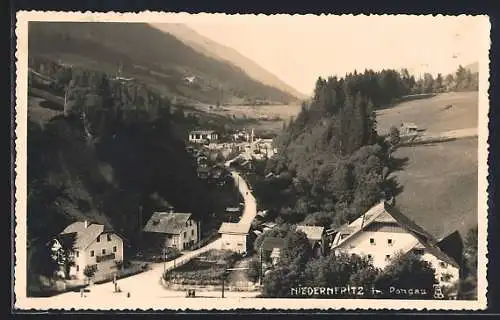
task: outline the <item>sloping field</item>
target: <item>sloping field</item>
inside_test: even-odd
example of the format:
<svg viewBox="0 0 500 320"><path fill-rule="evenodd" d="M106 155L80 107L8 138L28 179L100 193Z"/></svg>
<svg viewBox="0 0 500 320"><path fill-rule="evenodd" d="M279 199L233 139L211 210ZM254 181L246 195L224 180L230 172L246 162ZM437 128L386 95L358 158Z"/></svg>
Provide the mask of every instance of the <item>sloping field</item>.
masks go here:
<svg viewBox="0 0 500 320"><path fill-rule="evenodd" d="M467 230L477 224L477 198L478 161L477 157L478 143L477 137L434 144L399 148L394 155L399 158L408 157L407 167L402 171L396 172L397 180L404 188L402 192L396 199L397 204L404 213L429 232L438 238L458 229L463 237Z"/></svg>
<svg viewBox="0 0 500 320"><path fill-rule="evenodd" d="M43 125L49 121L56 116L64 113L60 110L57 110L58 105L39 97L30 96L28 99L28 117L33 121L41 125Z"/></svg>
<svg viewBox="0 0 500 320"><path fill-rule="evenodd" d="M413 100L401 103L391 108L378 111L377 114L378 130L380 134L386 133L392 125L398 127L403 122L412 122L422 129L426 129L427 133L438 133L446 131L476 127L478 124L478 92L459 92L457 93L444 93L428 99Z"/></svg>

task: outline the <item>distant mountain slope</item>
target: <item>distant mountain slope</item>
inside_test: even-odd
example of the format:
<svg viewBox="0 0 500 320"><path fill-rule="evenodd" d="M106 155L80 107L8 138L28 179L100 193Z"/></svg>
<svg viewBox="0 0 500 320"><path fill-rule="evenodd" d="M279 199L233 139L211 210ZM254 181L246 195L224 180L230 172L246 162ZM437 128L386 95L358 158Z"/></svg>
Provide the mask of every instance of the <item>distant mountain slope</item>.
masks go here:
<svg viewBox="0 0 500 320"><path fill-rule="evenodd" d="M301 99L305 99L308 97L304 94L299 92L284 82L275 75L266 70L253 61L232 48L223 45L201 35L184 24L172 23L165 23L161 24L151 24L160 30L165 31L173 35L197 51L206 55L220 60L227 61L244 70L249 76L262 83L274 87L291 94Z"/></svg>
<svg viewBox="0 0 500 320"><path fill-rule="evenodd" d="M121 63L124 76L137 78L163 94L172 97L181 97L193 101L215 104L220 103L238 104L243 103L289 103L298 99L293 95L255 81L242 70L229 63L201 54L173 36L143 23L43 22L31 22L29 26L29 56L43 56L66 63L104 71L108 73L116 73Z"/></svg>

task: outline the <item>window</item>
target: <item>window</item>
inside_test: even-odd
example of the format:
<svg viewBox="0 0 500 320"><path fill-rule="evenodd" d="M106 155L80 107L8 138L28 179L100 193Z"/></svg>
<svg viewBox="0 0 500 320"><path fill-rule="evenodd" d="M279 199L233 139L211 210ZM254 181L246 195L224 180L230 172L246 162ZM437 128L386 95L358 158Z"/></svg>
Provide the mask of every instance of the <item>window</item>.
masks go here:
<svg viewBox="0 0 500 320"><path fill-rule="evenodd" d="M387 241L388 245L392 245L393 244L393 240L392 239L388 239Z"/></svg>
<svg viewBox="0 0 500 320"><path fill-rule="evenodd" d="M79 256L79 251L77 251L75 252L77 259Z"/></svg>
<svg viewBox="0 0 500 320"><path fill-rule="evenodd" d="M76 265L76 271L79 272L79 265Z"/></svg>
<svg viewBox="0 0 500 320"><path fill-rule="evenodd" d="M117 252L117 248L115 245L113 248L113 252L117 253L115 252Z"/></svg>
<svg viewBox="0 0 500 320"><path fill-rule="evenodd" d="M443 268L447 268L447 264L446 263L441 261L440 263L440 267Z"/></svg>
<svg viewBox="0 0 500 320"><path fill-rule="evenodd" d="M95 241L100 242L100 236L101 235L97 236L97 240Z"/></svg>
<svg viewBox="0 0 500 320"><path fill-rule="evenodd" d="M183 234L184 238L187 236L187 232L185 230Z"/></svg>
<svg viewBox="0 0 500 320"><path fill-rule="evenodd" d="M374 238L370 238L370 243L371 245L375 245L375 239Z"/></svg>
<svg viewBox="0 0 500 320"><path fill-rule="evenodd" d="M386 255L385 258L387 260L391 259L390 258L390 255Z"/></svg>
<svg viewBox="0 0 500 320"><path fill-rule="evenodd" d="M111 234L107 234L107 240L108 242L111 241Z"/></svg>
<svg viewBox="0 0 500 320"><path fill-rule="evenodd" d="M194 236L194 230L191 230L191 235Z"/></svg>
<svg viewBox="0 0 500 320"><path fill-rule="evenodd" d="M445 281L445 277L441 276L440 279L441 282L444 282Z"/></svg>
<svg viewBox="0 0 500 320"><path fill-rule="evenodd" d="M367 255L368 259L372 260L372 256L373 255L369 254Z"/></svg>
<svg viewBox="0 0 500 320"><path fill-rule="evenodd" d="M106 254L106 249L102 249L102 253L103 255Z"/></svg>
<svg viewBox="0 0 500 320"><path fill-rule="evenodd" d="M187 220L185 224L187 228L189 225L188 221Z"/></svg>
<svg viewBox="0 0 500 320"><path fill-rule="evenodd" d="M90 256L93 257L94 257L94 250L91 250L90 252Z"/></svg>
<svg viewBox="0 0 500 320"><path fill-rule="evenodd" d="M170 234L168 234L167 237L168 239L172 239L172 235Z"/></svg>

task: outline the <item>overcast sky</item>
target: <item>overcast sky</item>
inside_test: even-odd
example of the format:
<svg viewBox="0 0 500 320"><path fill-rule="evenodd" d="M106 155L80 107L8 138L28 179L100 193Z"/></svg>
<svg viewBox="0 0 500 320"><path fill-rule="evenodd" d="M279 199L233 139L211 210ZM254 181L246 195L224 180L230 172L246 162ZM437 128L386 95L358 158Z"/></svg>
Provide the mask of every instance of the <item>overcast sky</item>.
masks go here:
<svg viewBox="0 0 500 320"><path fill-rule="evenodd" d="M311 93L318 76L343 75L354 70L393 68L399 69L405 67L417 76L423 72L447 74L454 71L459 64L466 65L480 60L481 31L484 25L483 20L473 17L391 16L316 16L312 15L300 16L281 15L277 16L253 15L241 16L207 15L202 16L186 15L182 20L192 29L205 36L222 44L233 48L276 75L284 81L298 90L307 94Z"/></svg>

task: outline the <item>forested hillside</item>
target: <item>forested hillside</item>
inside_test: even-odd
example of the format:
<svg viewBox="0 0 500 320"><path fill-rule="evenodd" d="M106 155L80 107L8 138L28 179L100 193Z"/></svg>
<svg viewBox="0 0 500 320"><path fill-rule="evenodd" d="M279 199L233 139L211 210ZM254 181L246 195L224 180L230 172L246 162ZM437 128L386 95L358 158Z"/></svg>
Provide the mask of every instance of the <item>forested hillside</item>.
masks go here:
<svg viewBox="0 0 500 320"><path fill-rule="evenodd" d="M477 80L471 73L460 66L455 75L448 75L446 83L429 75L417 81L406 71L384 70L377 72L368 69L363 73L354 72L343 78L331 77L327 79L319 78L316 84L313 100L309 105L304 104L300 113L286 127L283 132L276 140L278 155L266 163L262 163L256 166L260 172L254 182L257 197L263 207L268 208L277 216L287 222L295 223L303 221L307 223L328 226L337 226L355 218L384 196L395 196L402 190L394 178L386 179L389 173L401 168L407 160L394 158L392 154L393 148L390 141L378 136L375 110L389 105L411 94L432 93L453 90L477 90Z"/></svg>
<svg viewBox="0 0 500 320"><path fill-rule="evenodd" d="M173 36L143 23L42 22L31 22L29 26L29 45L30 57L43 56L70 64L108 72L117 72L119 64L124 76L137 78L142 82L156 88L163 94L170 97L180 97L212 104L230 102L234 100L253 102L261 100L286 104L297 98L290 94L258 82L251 78L242 70L228 63L200 54ZM186 77L194 77L195 82L186 81Z"/></svg>

